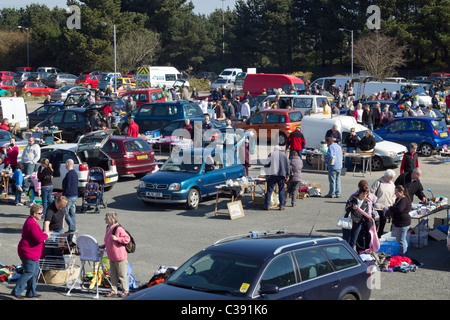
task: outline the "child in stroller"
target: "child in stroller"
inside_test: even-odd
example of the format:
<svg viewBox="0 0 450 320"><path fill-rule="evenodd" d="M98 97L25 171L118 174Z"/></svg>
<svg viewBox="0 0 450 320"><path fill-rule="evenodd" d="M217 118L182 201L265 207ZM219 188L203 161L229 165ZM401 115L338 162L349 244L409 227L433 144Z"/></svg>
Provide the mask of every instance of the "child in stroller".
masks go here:
<svg viewBox="0 0 450 320"><path fill-rule="evenodd" d="M105 174L103 169L99 167L94 167L89 170L87 184L82 196L82 205L81 212L84 213L91 207L95 207L95 212L100 214L100 204L105 208L107 207L107 203L104 199L104 190L106 182Z"/></svg>

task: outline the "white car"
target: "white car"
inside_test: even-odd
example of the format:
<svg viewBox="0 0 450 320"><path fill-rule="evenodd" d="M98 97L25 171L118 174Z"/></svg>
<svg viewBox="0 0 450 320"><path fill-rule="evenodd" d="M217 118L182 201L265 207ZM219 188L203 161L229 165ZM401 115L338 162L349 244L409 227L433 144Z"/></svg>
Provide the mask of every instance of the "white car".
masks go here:
<svg viewBox="0 0 450 320"><path fill-rule="evenodd" d="M95 167L100 167L104 169L105 173L105 188L111 188L118 180L118 174L115 162L110 156L101 150L101 149L115 131L110 129L92 132L81 136L77 143L69 143L49 145L41 148L41 158L48 158L52 164L54 170L54 174L52 179L52 183L55 190L62 190L62 182L67 172L65 166L65 162L69 159L74 160L74 169L77 173L79 178L79 185L78 187L80 192L84 190L88 181L89 169ZM59 169L57 167L59 163Z"/></svg>

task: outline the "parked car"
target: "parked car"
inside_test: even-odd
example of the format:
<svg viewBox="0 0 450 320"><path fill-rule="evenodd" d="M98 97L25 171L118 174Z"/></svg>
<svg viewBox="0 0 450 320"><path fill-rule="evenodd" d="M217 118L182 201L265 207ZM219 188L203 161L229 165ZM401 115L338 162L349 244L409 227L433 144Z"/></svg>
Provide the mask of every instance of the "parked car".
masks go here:
<svg viewBox="0 0 450 320"><path fill-rule="evenodd" d="M36 72L40 72L55 73L63 73L59 68L53 67L41 67L37 68Z"/></svg>
<svg viewBox="0 0 450 320"><path fill-rule="evenodd" d="M118 96L120 97L127 93L129 91L135 90L136 88L136 84L134 83L130 83L132 84L123 85L119 86L116 91L117 95Z"/></svg>
<svg viewBox="0 0 450 320"><path fill-rule="evenodd" d="M101 80L99 81L98 88L101 90L106 90L107 86L110 85L114 88L115 87L115 83L117 83L117 87L124 85L128 85L132 84L132 82L131 78L121 77L107 76L103 76Z"/></svg>
<svg viewBox="0 0 450 320"><path fill-rule="evenodd" d="M182 129L184 127L185 123L185 119L179 119L173 121L158 129L153 131L159 131L161 137L172 136L174 131L178 129ZM216 129L224 128L227 126L219 121L213 120L212 119L210 120L215 130ZM200 121L202 122L202 125L205 121L205 117L196 117L194 118L190 118L190 121L193 126L195 122Z"/></svg>
<svg viewBox="0 0 450 320"><path fill-rule="evenodd" d="M136 102L136 108L137 108L145 103L156 102L162 102L166 101L163 93L161 89L157 88L153 88L149 89L136 89L129 91L122 95L121 96L125 103L128 101L130 96L132 96L134 101Z"/></svg>
<svg viewBox="0 0 450 320"><path fill-rule="evenodd" d="M226 180L230 179L234 180L244 176L244 168L234 152L231 158L229 154L218 148L195 148L193 149L184 149L174 153L172 155L157 172L148 175L141 179L137 191L137 198L145 204L160 203L180 203L185 204L188 209L196 209L203 197L216 194L216 185L225 184Z"/></svg>
<svg viewBox="0 0 450 320"><path fill-rule="evenodd" d="M400 107L395 101L389 100L370 100L372 101L367 101L363 102L363 110L366 104L370 106L370 108L374 108L379 101L380 103L380 109L382 113L387 104L389 108L389 112L393 112L394 117L401 117L403 116L404 108Z"/></svg>
<svg viewBox="0 0 450 320"><path fill-rule="evenodd" d="M245 121L235 124L233 127L237 129L250 130L254 131L255 135L258 139L264 139L271 140L278 139L279 145L285 145L289 137L290 133L294 131L296 127L301 125L301 121L303 117L301 111L285 109L270 109L258 112Z"/></svg>
<svg viewBox="0 0 450 320"><path fill-rule="evenodd" d="M15 72L7 71L0 71L0 80L2 80L13 79L16 73Z"/></svg>
<svg viewBox="0 0 450 320"><path fill-rule="evenodd" d="M41 158L54 159L59 159L58 163L52 163L54 171L52 179L52 183L55 190L62 190L62 182L67 172L65 166L65 162L69 159L74 160L74 169L77 173L79 178L78 188L80 193L85 189L88 176L89 169L93 167L101 167L105 172L106 183L105 186L109 190L118 180L118 174L115 162L112 158L101 149L112 135L114 130L104 130L100 131L91 132L81 136L78 143L63 143L46 146L41 148ZM58 165L59 176L55 171L57 165Z"/></svg>
<svg viewBox="0 0 450 320"><path fill-rule="evenodd" d="M45 120L50 116L59 111L64 109L64 108L63 104L59 103L54 103L50 104L47 104L40 107L28 114L29 122L29 127L32 128L39 124L41 122Z"/></svg>
<svg viewBox="0 0 450 320"><path fill-rule="evenodd" d="M77 78L78 77L72 74L51 74L48 78L41 80L42 82L50 87L54 88L58 88L68 86L74 86Z"/></svg>
<svg viewBox="0 0 450 320"><path fill-rule="evenodd" d="M223 239L196 254L175 271L167 280L157 285L139 291L124 299L129 300L230 300L234 299L257 300L369 300L372 291L368 285L371 276L367 266L343 238L314 235L293 234L281 229L261 232L255 231L242 235Z"/></svg>
<svg viewBox="0 0 450 320"><path fill-rule="evenodd" d="M71 94L79 94L77 93L85 94L83 93L89 94L90 90L84 87L72 85L68 85L66 86L60 87L59 89L55 90L50 94L51 100L56 101L64 101Z"/></svg>
<svg viewBox="0 0 450 320"><path fill-rule="evenodd" d="M177 100L179 101L165 102L159 102L143 104L138 108L131 112L131 114L139 127L139 132L143 133L149 130L153 130L161 127L168 123L178 119L194 118L203 116L203 112L198 102L183 100ZM121 125L126 124L127 118L128 115L121 119Z"/></svg>
<svg viewBox="0 0 450 320"><path fill-rule="evenodd" d="M409 146L410 143L414 142L418 144L418 150L424 156L428 157L432 155L434 151L442 149L444 145L450 145L449 129L447 127L443 119L424 117L405 117L403 118L396 119L379 129L374 131L376 133L384 139L390 141Z"/></svg>
<svg viewBox="0 0 450 320"><path fill-rule="evenodd" d="M16 80L17 83L27 81L28 77L31 76L32 73L31 72L27 72L21 73L23 72L17 72L14 76L14 78L12 79Z"/></svg>
<svg viewBox="0 0 450 320"><path fill-rule="evenodd" d="M68 142L76 142L80 136L91 131L91 128L88 120L90 115L85 108L69 108L57 112L50 116L45 120L37 124L36 127L49 127L55 126L62 130L62 139Z"/></svg>
<svg viewBox="0 0 450 320"><path fill-rule="evenodd" d="M96 88L97 88L100 80L101 80L101 76L97 75L93 75L87 74L89 75L80 75L75 81L75 85L80 85L85 87L89 89Z"/></svg>
<svg viewBox="0 0 450 320"><path fill-rule="evenodd" d="M214 72L201 72L197 74L197 78L200 79L204 79L210 81L210 83L213 83L218 77L218 75Z"/></svg>
<svg viewBox="0 0 450 320"><path fill-rule="evenodd" d="M0 154L4 155L4 149L8 147L10 144L11 137L16 139L16 146L17 146L19 150L18 159L21 159L22 153L28 143L28 140L18 139L20 138L14 137L13 137L9 131L4 130L0 130Z"/></svg>
<svg viewBox="0 0 450 320"><path fill-rule="evenodd" d="M42 81L45 80L53 73L43 72L34 72L30 74L30 75L27 79L27 81L38 81L46 84Z"/></svg>
<svg viewBox="0 0 450 320"><path fill-rule="evenodd" d="M19 95L21 93L28 97L35 96L40 96L44 95L44 96L48 95L55 90L55 89L47 87L47 86L39 82L21 82L16 85L15 90Z"/></svg>
<svg viewBox="0 0 450 320"><path fill-rule="evenodd" d="M30 72L34 72L34 68L32 67L17 67L16 69L16 73L23 73Z"/></svg>
<svg viewBox="0 0 450 320"><path fill-rule="evenodd" d="M102 149L106 153L115 161L119 176L122 175L132 174L139 178L143 177L149 172L154 170L157 165L155 161L153 148L143 139L123 136L112 136L105 144Z"/></svg>
<svg viewBox="0 0 450 320"><path fill-rule="evenodd" d="M4 80L0 81L0 88L6 90L14 90L17 84L16 80L12 79L6 79L8 80Z"/></svg>

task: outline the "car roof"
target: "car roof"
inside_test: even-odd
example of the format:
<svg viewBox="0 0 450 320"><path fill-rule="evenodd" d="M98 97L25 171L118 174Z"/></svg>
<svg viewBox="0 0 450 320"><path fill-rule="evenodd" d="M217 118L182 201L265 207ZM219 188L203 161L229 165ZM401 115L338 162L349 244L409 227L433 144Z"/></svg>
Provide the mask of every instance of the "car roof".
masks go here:
<svg viewBox="0 0 450 320"><path fill-rule="evenodd" d="M398 118L392 121L396 121L404 119L411 119L426 120L430 121L432 120L439 121L443 121L442 118L429 117L423 116L415 116L411 117L406 117ZM413 110L412 108L411 110Z"/></svg>
<svg viewBox="0 0 450 320"><path fill-rule="evenodd" d="M56 144L49 146L42 147L41 150L44 151L47 149L53 149L66 150L75 152L77 149L77 143L63 143L59 144Z"/></svg>
<svg viewBox="0 0 450 320"><path fill-rule="evenodd" d="M284 113L297 112L301 112L301 110L291 109L270 109L266 110L262 110L258 112L275 113Z"/></svg>
<svg viewBox="0 0 450 320"><path fill-rule="evenodd" d="M337 243L344 240L339 237L332 237L319 235L297 234L291 233L273 234L253 237L250 232L246 237L244 234L242 238L227 240L227 238L222 241L220 240L213 245L205 249L205 251L211 251L249 256L259 259L264 259L270 256L279 254L289 249L299 249L321 244Z"/></svg>

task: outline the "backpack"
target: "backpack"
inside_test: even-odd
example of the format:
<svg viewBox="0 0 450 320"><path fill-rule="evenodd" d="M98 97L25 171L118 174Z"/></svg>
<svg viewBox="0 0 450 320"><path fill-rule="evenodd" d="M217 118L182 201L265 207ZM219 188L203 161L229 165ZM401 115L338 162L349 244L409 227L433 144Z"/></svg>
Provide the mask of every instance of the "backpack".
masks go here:
<svg viewBox="0 0 450 320"><path fill-rule="evenodd" d="M136 245L134 239L130 233L125 229L124 229L126 233L130 236L130 241L126 244L124 245L126 248L127 253L134 253L136 248ZM112 235L115 235L117 229L120 225L123 228L119 223L117 226L115 226L112 232Z"/></svg>

